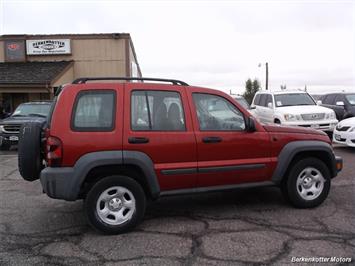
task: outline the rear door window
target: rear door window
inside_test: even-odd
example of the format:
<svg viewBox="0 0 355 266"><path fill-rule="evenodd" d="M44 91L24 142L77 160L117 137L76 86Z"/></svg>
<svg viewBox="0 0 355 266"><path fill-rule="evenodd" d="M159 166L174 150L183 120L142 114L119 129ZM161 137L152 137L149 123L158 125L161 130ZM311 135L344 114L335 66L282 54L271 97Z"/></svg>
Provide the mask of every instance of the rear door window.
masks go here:
<svg viewBox="0 0 355 266"><path fill-rule="evenodd" d="M268 107L268 104L271 103L272 103L272 97L269 93L266 97L266 107Z"/></svg>
<svg viewBox="0 0 355 266"><path fill-rule="evenodd" d="M345 103L345 99L344 95L340 94L336 96L335 101L335 105L337 102L341 102Z"/></svg>
<svg viewBox="0 0 355 266"><path fill-rule="evenodd" d="M114 128L114 121L116 106L116 95L115 91L111 90L97 90L93 91L83 91L78 94L74 106L74 111L72 117L72 130L77 131L112 131Z"/></svg>
<svg viewBox="0 0 355 266"><path fill-rule="evenodd" d="M322 101L323 104L334 105L335 105L335 95L333 94L329 94L331 95L327 95L324 100L325 101Z"/></svg>

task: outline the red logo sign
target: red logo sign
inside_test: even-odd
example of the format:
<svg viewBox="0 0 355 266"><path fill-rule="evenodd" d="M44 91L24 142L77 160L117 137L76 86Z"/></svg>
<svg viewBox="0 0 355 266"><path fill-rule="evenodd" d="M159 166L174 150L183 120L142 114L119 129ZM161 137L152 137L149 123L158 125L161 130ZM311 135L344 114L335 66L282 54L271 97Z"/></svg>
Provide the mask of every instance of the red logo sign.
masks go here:
<svg viewBox="0 0 355 266"><path fill-rule="evenodd" d="M13 50L18 50L20 47L21 46L17 43L11 43L7 45L8 49Z"/></svg>

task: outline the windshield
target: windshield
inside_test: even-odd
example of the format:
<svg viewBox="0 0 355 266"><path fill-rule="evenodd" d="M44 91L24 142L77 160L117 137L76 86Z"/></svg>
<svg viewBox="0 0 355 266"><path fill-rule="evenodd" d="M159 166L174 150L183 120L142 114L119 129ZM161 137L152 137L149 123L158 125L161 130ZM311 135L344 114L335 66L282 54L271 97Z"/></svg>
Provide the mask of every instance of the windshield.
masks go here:
<svg viewBox="0 0 355 266"><path fill-rule="evenodd" d="M349 94L347 95L346 96L347 101L348 100L351 105L355 105L355 94Z"/></svg>
<svg viewBox="0 0 355 266"><path fill-rule="evenodd" d="M292 93L288 94L285 94L275 95L275 99L276 107L294 106L303 105L316 105L314 101L311 97L311 96L306 93Z"/></svg>
<svg viewBox="0 0 355 266"><path fill-rule="evenodd" d="M51 105L51 104L47 103L49 104L22 104L18 106L12 116L40 116L47 117L47 114L48 116Z"/></svg>
<svg viewBox="0 0 355 266"><path fill-rule="evenodd" d="M235 98L235 99L240 105L246 109L250 109L250 107L248 103L245 99L246 98Z"/></svg>

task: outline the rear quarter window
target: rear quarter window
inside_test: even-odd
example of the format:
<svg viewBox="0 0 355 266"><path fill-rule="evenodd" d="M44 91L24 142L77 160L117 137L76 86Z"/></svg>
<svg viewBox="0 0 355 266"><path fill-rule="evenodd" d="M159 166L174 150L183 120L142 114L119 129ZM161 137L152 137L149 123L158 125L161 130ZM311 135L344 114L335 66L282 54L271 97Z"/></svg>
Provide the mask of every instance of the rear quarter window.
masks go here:
<svg viewBox="0 0 355 266"><path fill-rule="evenodd" d="M76 97L72 114L71 123L71 129L74 131L112 131L115 126L116 98L116 92L113 90L89 90L87 91L83 91L78 93Z"/></svg>

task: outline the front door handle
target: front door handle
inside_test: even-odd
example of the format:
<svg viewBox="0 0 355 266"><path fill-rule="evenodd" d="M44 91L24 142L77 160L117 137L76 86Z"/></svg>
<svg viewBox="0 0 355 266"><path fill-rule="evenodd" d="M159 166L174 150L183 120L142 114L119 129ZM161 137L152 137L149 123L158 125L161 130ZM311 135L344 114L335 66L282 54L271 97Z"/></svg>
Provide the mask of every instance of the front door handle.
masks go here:
<svg viewBox="0 0 355 266"><path fill-rule="evenodd" d="M218 143L222 141L222 138L218 137L205 137L201 140L205 143Z"/></svg>
<svg viewBox="0 0 355 266"><path fill-rule="evenodd" d="M144 137L129 137L128 139L128 143L133 144L140 144L149 143L149 139Z"/></svg>

